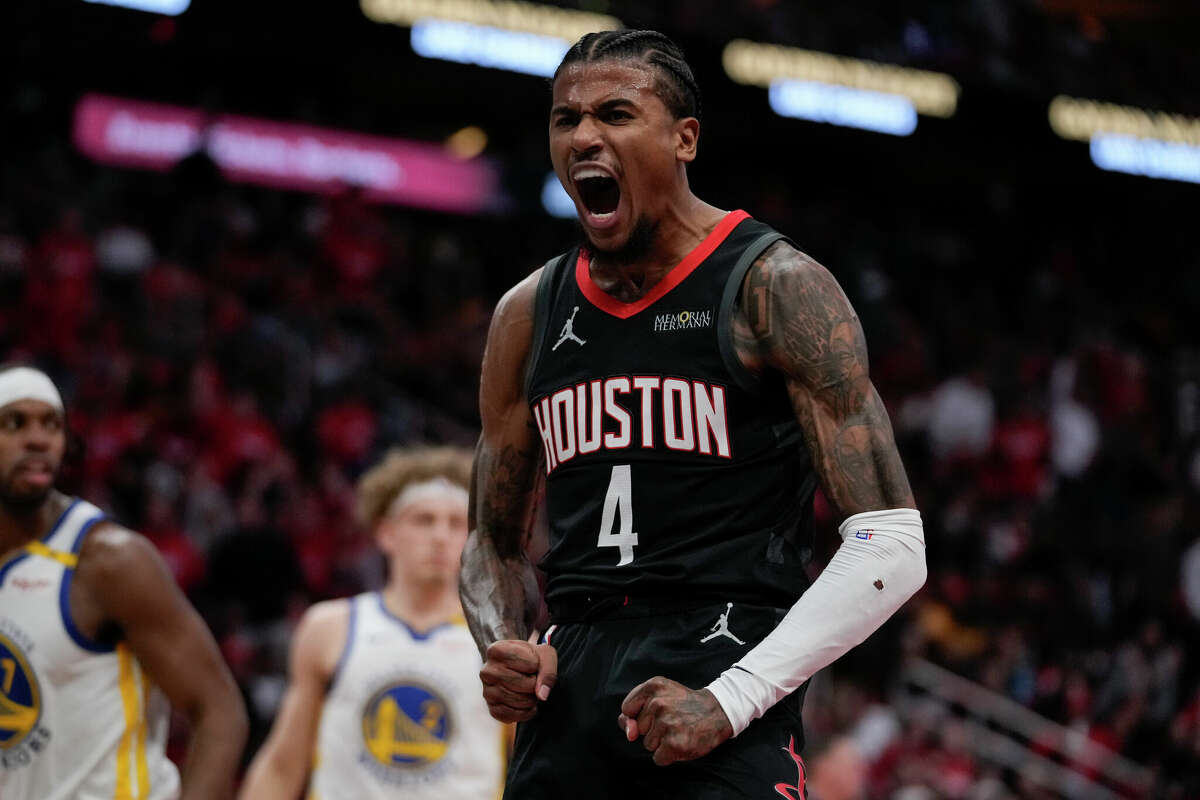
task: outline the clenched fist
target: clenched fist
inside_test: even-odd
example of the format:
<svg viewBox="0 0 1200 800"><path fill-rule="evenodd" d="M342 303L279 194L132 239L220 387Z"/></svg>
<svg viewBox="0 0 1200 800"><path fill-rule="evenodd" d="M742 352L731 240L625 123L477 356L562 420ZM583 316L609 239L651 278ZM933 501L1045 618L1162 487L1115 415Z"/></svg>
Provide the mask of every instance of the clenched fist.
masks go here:
<svg viewBox="0 0 1200 800"><path fill-rule="evenodd" d="M483 694L491 715L500 722L522 722L536 715L538 700L546 700L557 679L557 652L550 644L535 644L522 640L499 640L488 646L480 675L483 685Z"/></svg>
<svg viewBox="0 0 1200 800"><path fill-rule="evenodd" d="M642 736L643 746L652 753L655 764L661 766L702 757L734 734L731 724L713 695L706 689L692 690L679 683L663 677L654 677L633 689L623 701L617 722L630 742Z"/></svg>

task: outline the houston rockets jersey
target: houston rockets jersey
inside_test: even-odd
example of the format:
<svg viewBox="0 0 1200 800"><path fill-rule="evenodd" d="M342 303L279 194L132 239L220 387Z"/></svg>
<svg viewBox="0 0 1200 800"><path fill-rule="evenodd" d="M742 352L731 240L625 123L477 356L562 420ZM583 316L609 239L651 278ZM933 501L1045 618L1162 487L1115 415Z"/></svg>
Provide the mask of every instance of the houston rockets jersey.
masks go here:
<svg viewBox="0 0 1200 800"><path fill-rule="evenodd" d="M69 589L85 534L104 517L95 506L76 498L45 537L27 545L0 565L0 796L6 800L165 800L179 796L179 773L165 755L170 709L163 694L152 685L126 645L92 641L76 628L69 609Z"/></svg>
<svg viewBox="0 0 1200 800"><path fill-rule="evenodd" d="M539 284L526 389L543 450L550 545L540 565L547 574L546 599L550 605L632 595L717 598L789 607L808 584L803 567L811 550L811 500L817 482L781 377L758 378L743 367L733 349L731 318L745 274L756 257L782 236L742 211L730 212L692 252L639 300L627 304L608 295L591 280L587 249L576 249L548 263Z"/></svg>
<svg viewBox="0 0 1200 800"><path fill-rule="evenodd" d="M346 645L330 685L320 718L309 800L392 800L400 796L412 800L491 800L502 793L506 759L503 727L488 714L478 673L482 664L475 642L461 619L446 623L424 633L415 632L386 608L379 592L352 597Z"/></svg>

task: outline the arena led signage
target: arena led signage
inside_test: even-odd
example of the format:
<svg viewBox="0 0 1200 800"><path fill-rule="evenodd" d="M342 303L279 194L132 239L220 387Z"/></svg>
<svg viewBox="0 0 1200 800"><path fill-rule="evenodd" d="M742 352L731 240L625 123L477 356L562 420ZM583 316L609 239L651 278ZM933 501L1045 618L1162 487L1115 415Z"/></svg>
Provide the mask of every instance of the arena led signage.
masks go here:
<svg viewBox="0 0 1200 800"><path fill-rule="evenodd" d="M500 202L499 170L486 158L462 160L436 145L311 126L229 115L210 116L201 110L88 94L76 105L73 136L77 149L97 162L165 171L201 147L230 180L304 191L323 192L347 186L360 186L369 199L412 206L464 213L486 211Z"/></svg>
<svg viewBox="0 0 1200 800"><path fill-rule="evenodd" d="M771 108L780 115L898 135L909 135L916 127L918 114L945 118L955 114L960 87L949 75L788 47L735 39L724 48L723 62L726 73L734 82L768 88Z"/></svg>
<svg viewBox="0 0 1200 800"><path fill-rule="evenodd" d="M1200 183L1200 119L1181 115L1058 95L1050 104L1048 114L1051 127L1062 138L1088 142L1092 162L1102 169L1150 177Z"/></svg>
<svg viewBox="0 0 1200 800"><path fill-rule="evenodd" d="M360 0L363 13L372 21L411 27L412 50L421 56L547 77L551 76L567 49L586 32L622 28L621 21L611 16L509 0Z"/></svg>
<svg viewBox="0 0 1200 800"><path fill-rule="evenodd" d="M176 16L183 13L190 5L191 0L83 0L89 3L107 5L143 11L163 15Z"/></svg>

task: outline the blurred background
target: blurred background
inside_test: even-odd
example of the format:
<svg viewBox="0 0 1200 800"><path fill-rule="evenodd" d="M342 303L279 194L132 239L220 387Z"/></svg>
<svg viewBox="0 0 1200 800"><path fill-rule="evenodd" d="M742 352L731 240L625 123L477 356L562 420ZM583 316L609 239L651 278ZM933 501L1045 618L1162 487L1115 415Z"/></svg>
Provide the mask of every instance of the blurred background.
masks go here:
<svg viewBox="0 0 1200 800"><path fill-rule="evenodd" d="M504 289L577 240L577 229L548 178L546 76L581 32L619 26L662 29L684 47L703 90L701 156L689 172L695 192L720 208L743 208L786 233L836 274L865 322L875 382L888 406L925 521L930 571L926 588L875 637L816 678L806 704L810 793L817 798L1200 797L1200 243L1200 5L1191 0L915 0L907 3L728 0L521 2L406 0L275 4L204 0L139 0L142 11L77 0L23 0L0 9L0 357L35 361L60 381L84 449L66 483L153 539L212 628L245 693L255 727L248 757L266 732L282 692L290 630L308 603L377 585L383 565L350 514L354 479L392 444L475 442L479 361L492 307ZM816 573L835 547L837 519L819 496Z"/></svg>

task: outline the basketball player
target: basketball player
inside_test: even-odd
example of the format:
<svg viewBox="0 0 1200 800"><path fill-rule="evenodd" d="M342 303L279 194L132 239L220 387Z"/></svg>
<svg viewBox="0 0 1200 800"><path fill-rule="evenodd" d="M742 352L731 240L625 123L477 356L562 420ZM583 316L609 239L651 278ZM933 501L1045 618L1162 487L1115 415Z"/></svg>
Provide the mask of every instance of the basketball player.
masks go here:
<svg viewBox="0 0 1200 800"><path fill-rule="evenodd" d="M302 618L292 644L289 686L270 734L251 765L240 796L246 800L294 800L312 767L308 796L314 800L372 800L376 798L495 798L503 785L504 757L501 725L491 718L478 690L479 657L462 616L456 589L461 551L467 535L467 491L470 463L467 453L447 448L393 452L363 477L358 486L358 510L388 561L388 580L382 591L316 604Z"/></svg>
<svg viewBox="0 0 1200 800"><path fill-rule="evenodd" d="M156 550L146 539L113 523L94 505L54 490L66 444L64 407L58 389L44 373L28 367L0 368L0 623L0 796L7 800L136 800L228 798L248 728L241 696L207 627L181 593ZM171 705L189 718L191 738L182 778L164 754Z"/></svg>
<svg viewBox="0 0 1200 800"><path fill-rule="evenodd" d="M548 142L556 174L575 203L586 241L529 276L499 301L490 330L481 376L482 435L476 453L472 533L465 548L461 590L466 616L484 656L483 692L496 719L519 722L506 796L513 798L770 798L803 796L801 702L806 679L871 634L925 582L923 529L883 405L870 380L863 334L856 316L832 275L778 233L741 211L723 211L698 199L689 189L687 165L696 157L700 128L697 84L678 47L658 32L630 30L587 34L565 54L553 80ZM551 623L537 644L527 641L538 600L534 571L521 549L541 479L545 479L550 548L542 561ZM818 481L844 518L839 551L811 587L803 567L811 550L811 500Z"/></svg>

